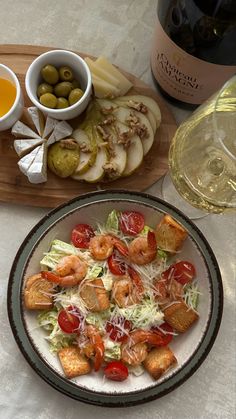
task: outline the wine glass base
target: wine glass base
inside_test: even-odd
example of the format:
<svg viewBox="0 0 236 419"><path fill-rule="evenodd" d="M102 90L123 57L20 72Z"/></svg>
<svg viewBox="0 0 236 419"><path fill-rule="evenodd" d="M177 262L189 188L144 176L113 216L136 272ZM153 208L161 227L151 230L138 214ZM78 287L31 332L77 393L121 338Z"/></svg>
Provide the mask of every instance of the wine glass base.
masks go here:
<svg viewBox="0 0 236 419"><path fill-rule="evenodd" d="M196 208L191 205L180 196L175 188L169 173L168 173L164 176L162 184L162 195L163 199L173 205L191 219L197 219L202 218L208 215L208 213Z"/></svg>

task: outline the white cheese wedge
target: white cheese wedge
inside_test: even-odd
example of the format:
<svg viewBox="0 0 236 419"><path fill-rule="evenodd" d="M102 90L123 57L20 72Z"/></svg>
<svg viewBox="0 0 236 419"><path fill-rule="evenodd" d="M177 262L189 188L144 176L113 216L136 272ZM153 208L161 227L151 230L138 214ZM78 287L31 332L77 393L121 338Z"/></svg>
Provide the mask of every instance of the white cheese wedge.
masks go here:
<svg viewBox="0 0 236 419"><path fill-rule="evenodd" d="M57 124L56 124L52 133L49 138L48 137L47 144L48 146L54 143L55 142L65 138L71 135L73 130L72 128L67 122L63 121L58 122L57 120Z"/></svg>
<svg viewBox="0 0 236 419"><path fill-rule="evenodd" d="M101 66L97 65L97 63L88 57L86 57L85 60L92 74L92 76L95 76L114 86L118 88L120 87L120 80L109 72L102 68Z"/></svg>
<svg viewBox="0 0 236 419"><path fill-rule="evenodd" d="M45 118L42 112L36 107L29 107L27 111L33 122L39 135L42 137L43 135L44 130L45 126Z"/></svg>
<svg viewBox="0 0 236 419"><path fill-rule="evenodd" d="M21 157L22 157L26 154L27 154L33 149L39 145L45 140L41 139L37 139L31 138L33 139L18 139L14 141L14 148L17 154Z"/></svg>
<svg viewBox="0 0 236 419"><path fill-rule="evenodd" d="M27 138L31 139L32 138L38 139L41 137L26 125L20 121L17 121L13 126L11 132L15 137L22 138Z"/></svg>
<svg viewBox="0 0 236 419"><path fill-rule="evenodd" d="M34 159L27 171L27 175L28 179L31 183L37 184L39 183L46 182L47 180L47 158L46 143L43 143L42 145L38 147L38 150Z"/></svg>
<svg viewBox="0 0 236 419"><path fill-rule="evenodd" d="M40 146L39 146L35 148L30 152L30 153L21 158L18 162L19 169L20 169L23 174L27 175L27 173L38 152L40 148Z"/></svg>
<svg viewBox="0 0 236 419"><path fill-rule="evenodd" d="M47 137L51 134L58 122L58 121L53 118L52 118L48 116L46 120L46 122L43 134L43 138L49 138Z"/></svg>
<svg viewBox="0 0 236 419"><path fill-rule="evenodd" d="M129 91L132 86L132 84L120 71L103 56L99 56L95 62L97 67L102 69L107 72L114 77L119 80L120 84L119 88L120 92L120 95L124 95Z"/></svg>

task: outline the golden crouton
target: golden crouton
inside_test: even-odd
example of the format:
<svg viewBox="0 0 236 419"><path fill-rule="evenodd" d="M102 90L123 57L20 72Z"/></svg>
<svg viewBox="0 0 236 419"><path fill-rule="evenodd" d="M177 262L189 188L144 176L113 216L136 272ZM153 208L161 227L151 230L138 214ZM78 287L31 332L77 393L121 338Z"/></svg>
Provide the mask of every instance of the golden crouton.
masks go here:
<svg viewBox="0 0 236 419"><path fill-rule="evenodd" d="M164 317L165 321L169 324L178 332L182 333L188 330L193 323L199 318L198 314L193 310L183 301L179 302L177 302L172 304L164 310Z"/></svg>
<svg viewBox="0 0 236 419"><path fill-rule="evenodd" d="M79 348L75 346L69 346L58 351L58 355L64 372L67 378L73 378L78 376L87 374L89 373L91 369L89 361L87 360L85 356L81 354Z"/></svg>
<svg viewBox="0 0 236 419"><path fill-rule="evenodd" d="M169 215L165 215L157 226L155 231L157 243L158 247L170 252L175 252L181 248L188 234L186 230L179 224Z"/></svg>
<svg viewBox="0 0 236 419"><path fill-rule="evenodd" d="M53 284L50 282L42 278L40 273L29 277L26 282L24 293L24 301L26 309L37 310L42 310L49 309L53 307L53 295L55 292L53 288Z"/></svg>
<svg viewBox="0 0 236 419"><path fill-rule="evenodd" d="M93 312L99 312L108 309L110 305L109 297L107 292L104 287L103 281L99 278L95 278L97 279L86 281L81 287L80 295L88 309Z"/></svg>
<svg viewBox="0 0 236 419"><path fill-rule="evenodd" d="M159 379L169 368L174 366L177 362L177 360L174 355L170 348L166 346L162 347L160 347L152 349L149 353L144 361L144 366L151 376L155 379Z"/></svg>

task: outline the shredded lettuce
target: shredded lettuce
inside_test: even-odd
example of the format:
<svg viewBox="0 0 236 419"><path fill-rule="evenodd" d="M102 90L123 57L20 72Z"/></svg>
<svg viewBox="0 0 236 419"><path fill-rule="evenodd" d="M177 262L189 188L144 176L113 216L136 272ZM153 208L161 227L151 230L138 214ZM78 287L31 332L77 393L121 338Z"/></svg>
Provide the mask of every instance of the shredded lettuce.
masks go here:
<svg viewBox="0 0 236 419"><path fill-rule="evenodd" d="M147 297L142 300L141 304L137 304L124 308L115 307L116 315L121 315L126 319L132 322L134 328L149 328L153 325L158 325L163 323L163 319L164 315L159 309L157 303L151 298Z"/></svg>
<svg viewBox="0 0 236 419"><path fill-rule="evenodd" d="M108 338L107 337L104 341L105 350L104 355L105 361L109 362L109 361L113 359L118 360L121 358L121 344L117 342L115 342Z"/></svg>
<svg viewBox="0 0 236 419"><path fill-rule="evenodd" d="M199 297L200 293L197 285L195 281L185 286L184 291L184 299L186 304L194 310L197 310L199 299Z"/></svg>
<svg viewBox="0 0 236 419"><path fill-rule="evenodd" d="M161 249L158 249L157 251L157 255L162 259L167 260L168 256L167 252Z"/></svg>
<svg viewBox="0 0 236 419"><path fill-rule="evenodd" d="M154 231L153 228L149 227L151 226L145 225L140 233L140 235L145 236L147 235L150 230L151 232Z"/></svg>
<svg viewBox="0 0 236 419"><path fill-rule="evenodd" d="M87 279L91 279L99 277L103 274L103 267L97 264L93 264L95 265L90 268L89 268L88 272L86 276Z"/></svg>
<svg viewBox="0 0 236 419"><path fill-rule="evenodd" d="M72 245L67 243L60 240L53 240L51 244L51 247L49 252L45 253L45 254L42 260L40 261L40 265L43 267L47 267L51 269L54 269L58 263L60 259L64 256L74 254L72 255L77 255L79 254L79 250L77 248Z"/></svg>
<svg viewBox="0 0 236 419"><path fill-rule="evenodd" d="M86 322L95 326L100 330L103 332L106 321L109 319L111 314L110 309L100 312L89 312L86 317Z"/></svg>
<svg viewBox="0 0 236 419"><path fill-rule="evenodd" d="M107 218L106 225L106 229L114 233L118 233L119 229L119 213L115 210L114 210L110 212Z"/></svg>
<svg viewBox="0 0 236 419"><path fill-rule="evenodd" d="M49 311L44 311L38 315L38 322L41 327L51 333L44 338L49 342L50 352L57 352L58 350L71 345L75 339L75 336L72 334L67 334L63 333L63 332L58 324L57 318L58 316L58 311L56 307Z"/></svg>

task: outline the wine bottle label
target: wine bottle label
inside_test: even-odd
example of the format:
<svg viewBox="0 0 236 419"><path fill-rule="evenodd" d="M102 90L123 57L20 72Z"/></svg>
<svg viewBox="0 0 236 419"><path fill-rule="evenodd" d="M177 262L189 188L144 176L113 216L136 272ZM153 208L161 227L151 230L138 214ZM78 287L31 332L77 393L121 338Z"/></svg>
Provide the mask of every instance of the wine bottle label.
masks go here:
<svg viewBox="0 0 236 419"><path fill-rule="evenodd" d="M221 87L228 79L236 73L236 66L220 65L206 62L189 54L176 45L169 37L164 30L158 19L156 26L151 55L151 66L154 77L163 90L172 97L183 102L197 105L202 103Z"/></svg>

